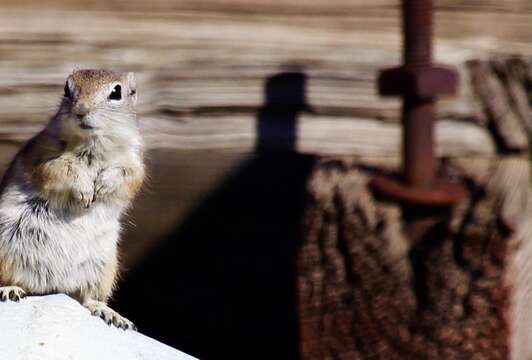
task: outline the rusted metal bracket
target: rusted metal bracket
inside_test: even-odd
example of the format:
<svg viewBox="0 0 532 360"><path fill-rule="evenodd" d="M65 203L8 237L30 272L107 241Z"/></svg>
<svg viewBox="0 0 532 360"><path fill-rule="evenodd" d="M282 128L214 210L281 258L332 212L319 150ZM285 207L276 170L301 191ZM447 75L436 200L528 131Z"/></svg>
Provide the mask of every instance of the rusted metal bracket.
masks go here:
<svg viewBox="0 0 532 360"><path fill-rule="evenodd" d="M458 74L452 67L432 64L432 0L402 0L403 24L403 55L404 65L382 71L378 79L379 93L383 96L403 96L402 120L403 124L403 176L391 176L377 175L372 179L371 186L378 193L407 205L434 206L449 206L468 195L464 185L436 177L436 158L434 152L434 126L435 114L434 110L435 98L439 95L450 95L456 93L458 84Z"/></svg>

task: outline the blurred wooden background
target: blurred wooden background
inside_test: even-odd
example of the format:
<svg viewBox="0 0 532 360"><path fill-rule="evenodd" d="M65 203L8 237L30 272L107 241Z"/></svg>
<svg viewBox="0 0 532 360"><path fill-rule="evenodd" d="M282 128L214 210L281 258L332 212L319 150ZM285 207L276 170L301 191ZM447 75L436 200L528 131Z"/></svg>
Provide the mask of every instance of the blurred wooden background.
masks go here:
<svg viewBox="0 0 532 360"><path fill-rule="evenodd" d="M300 154L314 155L335 154L355 155L368 163L396 167L399 162L400 130L398 126L399 100L378 98L375 82L378 69L400 63L399 1L378 0L373 2L345 0L318 1L218 0L190 1L124 1L4 0L0 6L0 171L4 168L22 143L41 128L52 114L60 98L65 78L75 68L104 68L138 72L141 124L148 148L148 162L151 179L132 212L123 243L125 268L132 269L163 239L178 229L185 229L191 216L233 177L255 161L261 110L266 104L268 79L283 73L304 74L303 97L305 104L295 116L293 149ZM436 1L436 60L457 66L462 75L461 95L439 102L438 153L447 156L492 157L496 147L483 124L481 105L471 89L466 61L474 59L493 59L514 54L532 56L532 0L482 1ZM290 178L266 179L267 172L286 171L309 171L309 166L300 169L289 159L277 166L270 163L260 172L265 182L256 177L249 182L258 186L283 186ZM283 197L276 204L273 198L270 208L283 207ZM290 194L293 189L288 187L274 196ZM297 221L293 214L281 221ZM303 186L303 182L296 179L291 185ZM241 206L261 206L252 202Z"/></svg>
<svg viewBox="0 0 532 360"><path fill-rule="evenodd" d="M313 112L299 115L296 149L306 153L353 154L368 158L398 160L399 130L397 126L399 100L378 98L374 82L378 68L399 63L401 46L398 1L381 0L374 2L336 0L329 2L310 1L222 0L200 1L92 1L72 2L57 0L2 1L0 16L0 138L2 149L0 165L5 166L20 144L42 127L57 106L65 77L75 68L103 67L126 71L136 71L139 77L141 122L153 162L158 162L160 149L174 149L174 183L178 193L161 195L160 173L152 173L152 191L149 196L157 204L171 202L169 217L142 215L150 226L139 225L154 237L168 225L177 221L226 174L250 156L256 141L256 113L264 101L264 87L267 78L281 72L299 70L307 76L306 100ZM464 3L459 1L436 1L436 59L462 67L465 60L504 54L532 54L532 2L524 0L498 2L485 0ZM470 89L463 85L459 97L440 102L439 111L442 119L464 121L440 124L440 153L472 152L489 153L493 149L486 135L469 120L479 116Z"/></svg>

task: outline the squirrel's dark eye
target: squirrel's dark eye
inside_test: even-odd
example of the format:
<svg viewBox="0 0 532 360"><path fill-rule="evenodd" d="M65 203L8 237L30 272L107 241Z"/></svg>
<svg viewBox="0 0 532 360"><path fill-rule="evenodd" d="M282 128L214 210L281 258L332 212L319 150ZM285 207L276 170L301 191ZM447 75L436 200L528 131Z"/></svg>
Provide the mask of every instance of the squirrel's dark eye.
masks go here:
<svg viewBox="0 0 532 360"><path fill-rule="evenodd" d="M121 100L122 96L121 91L121 87L120 85L116 85L111 92L109 96L109 99L112 100Z"/></svg>
<svg viewBox="0 0 532 360"><path fill-rule="evenodd" d="M64 97L70 98L71 96L70 90L68 84L65 84L64 91Z"/></svg>

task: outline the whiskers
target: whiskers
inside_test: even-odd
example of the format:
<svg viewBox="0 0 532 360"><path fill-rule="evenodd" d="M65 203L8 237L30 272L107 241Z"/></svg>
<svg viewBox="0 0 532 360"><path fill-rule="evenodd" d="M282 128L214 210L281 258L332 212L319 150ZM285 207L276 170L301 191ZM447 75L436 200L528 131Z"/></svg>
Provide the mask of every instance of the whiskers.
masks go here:
<svg viewBox="0 0 532 360"><path fill-rule="evenodd" d="M120 115L133 116L137 114L133 111L123 108L117 109L119 108L104 107L100 106L96 106L94 109L100 114L100 113L105 114L118 114Z"/></svg>
<svg viewBox="0 0 532 360"><path fill-rule="evenodd" d="M102 119L106 122L110 122L131 123L134 125L135 115L134 113L126 114L122 112L109 112L99 111L96 116L101 119Z"/></svg>

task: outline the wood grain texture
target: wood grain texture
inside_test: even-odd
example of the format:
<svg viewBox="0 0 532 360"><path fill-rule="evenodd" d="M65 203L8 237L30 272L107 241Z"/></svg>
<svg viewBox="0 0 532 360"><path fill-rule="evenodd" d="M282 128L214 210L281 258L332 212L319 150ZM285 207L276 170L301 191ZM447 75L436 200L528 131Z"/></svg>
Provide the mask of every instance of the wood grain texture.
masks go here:
<svg viewBox="0 0 532 360"><path fill-rule="evenodd" d="M105 67L139 72L140 113L147 122L154 118L179 127L182 122L205 125L203 118L221 115L220 124L232 116L248 116L250 122L241 121L241 132L249 132L254 116L265 101L265 84L268 78L287 71L300 71L306 75L305 100L317 119L334 124L337 116L339 125L346 118L398 122L400 103L397 99L379 98L374 82L379 68L396 64L400 61L400 46L398 2L382 0L369 6L363 2L338 0L329 4L313 2L222 1L212 0L199 2L182 1L145 3L137 1L127 3L87 1L82 5L70 2L50 1L40 4L44 10L34 11L34 1L6 2L0 17L1 30L0 35L0 121L4 134L8 125L22 126L25 132L34 124L43 124L52 113L61 93L62 84L67 74L77 67ZM436 20L436 58L457 66L463 78L459 96L439 101L438 112L440 118L480 122L482 117L469 83L465 60L515 52L525 55L532 53L529 41L532 32L527 24L531 18L528 1L514 1L505 8L487 1L466 5L451 1L437 3ZM320 152L331 140L325 138L312 140L316 148L305 146L308 151ZM207 142L215 138L230 146L232 139L220 137L212 127L213 136ZM337 147L337 151L350 153L353 146ZM498 27L488 26L496 17ZM16 134L12 136L22 140L26 135Z"/></svg>

